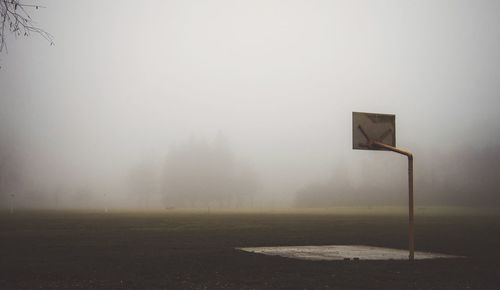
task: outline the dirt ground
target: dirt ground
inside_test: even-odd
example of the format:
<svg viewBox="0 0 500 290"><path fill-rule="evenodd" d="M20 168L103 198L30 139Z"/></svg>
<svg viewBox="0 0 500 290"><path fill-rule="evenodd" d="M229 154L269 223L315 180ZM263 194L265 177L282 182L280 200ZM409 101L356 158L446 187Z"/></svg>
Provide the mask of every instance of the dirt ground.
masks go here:
<svg viewBox="0 0 500 290"><path fill-rule="evenodd" d="M407 245L407 221L403 211L330 209L310 211L289 210L245 211L189 211L185 210L138 212L36 211L0 212L0 289L500 289L500 214L473 213L435 209L428 211L421 209L416 212L416 250L468 256L464 259L407 261L306 261L247 253L233 248L263 246L352 244L391 247L405 249Z"/></svg>

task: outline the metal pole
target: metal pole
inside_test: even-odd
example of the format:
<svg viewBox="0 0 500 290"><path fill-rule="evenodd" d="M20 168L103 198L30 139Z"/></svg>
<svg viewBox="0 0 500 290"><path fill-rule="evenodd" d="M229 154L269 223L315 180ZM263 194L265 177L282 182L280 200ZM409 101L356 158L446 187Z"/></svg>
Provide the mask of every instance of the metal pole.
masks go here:
<svg viewBox="0 0 500 290"><path fill-rule="evenodd" d="M400 149L377 141L373 141L369 140L369 146L373 145L398 153L404 155L408 157L408 177L409 199L409 260L412 261L414 260L414 250L415 246L414 241L414 210L413 187L413 156L411 152Z"/></svg>
<svg viewBox="0 0 500 290"><path fill-rule="evenodd" d="M408 155L408 177L409 183L408 181L409 189L409 252L410 250L409 256L409 260L413 261L414 259L414 210L413 187L413 157L410 153L410 155Z"/></svg>

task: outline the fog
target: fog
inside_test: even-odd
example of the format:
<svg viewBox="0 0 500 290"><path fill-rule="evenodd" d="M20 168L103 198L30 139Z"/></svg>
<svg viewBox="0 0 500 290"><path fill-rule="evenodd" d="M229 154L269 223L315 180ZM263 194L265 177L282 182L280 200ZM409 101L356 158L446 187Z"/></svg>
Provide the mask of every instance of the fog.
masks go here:
<svg viewBox="0 0 500 290"><path fill-rule="evenodd" d="M38 25L54 36L54 47L38 36L7 38L8 53L0 54L0 156L2 161L0 190L2 206L45 208L103 207L118 208L230 207L318 207L342 205L404 205L407 199L407 167L405 158L394 153L352 150L351 113L355 111L396 114L397 146L412 151L415 157L415 205L500 205L500 55L500 1L275 1L124 1L37 1L47 7L34 11L32 15Z"/></svg>

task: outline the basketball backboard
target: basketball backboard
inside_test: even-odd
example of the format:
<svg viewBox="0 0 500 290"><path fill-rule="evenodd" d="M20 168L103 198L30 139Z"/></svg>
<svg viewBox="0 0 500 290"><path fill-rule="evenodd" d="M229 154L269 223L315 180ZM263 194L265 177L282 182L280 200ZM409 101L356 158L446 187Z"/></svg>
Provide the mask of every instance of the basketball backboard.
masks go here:
<svg viewBox="0 0 500 290"><path fill-rule="evenodd" d="M388 150L378 146L371 146L370 141L376 141L396 148L395 119L395 115L389 114L366 113L360 112L352 112L353 131L352 135L353 139L353 149L368 150Z"/></svg>

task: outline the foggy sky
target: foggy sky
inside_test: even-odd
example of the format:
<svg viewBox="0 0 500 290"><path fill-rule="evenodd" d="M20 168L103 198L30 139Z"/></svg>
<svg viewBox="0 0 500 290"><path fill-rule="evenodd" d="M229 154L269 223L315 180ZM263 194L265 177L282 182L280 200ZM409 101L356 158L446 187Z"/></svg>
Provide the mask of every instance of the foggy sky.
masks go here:
<svg viewBox="0 0 500 290"><path fill-rule="evenodd" d="M119 180L134 164L145 162L161 167L170 148L192 138L212 140L220 131L227 137L233 151L257 170L262 180L262 193L269 201L288 204L300 187L341 174L353 184L359 183L360 172L369 163L379 164L373 178L404 185L406 174L406 159L387 152L353 151L351 143L351 112L358 111L396 114L397 146L414 151L417 175L428 176L443 155L487 148L500 148L500 1L278 1L274 0L242 1L124 1L37 1L48 8L33 11L35 22L54 36L55 47L36 35L29 38L8 37L8 54L0 54L0 125L13 131L19 148L27 157L26 164L34 180L69 181L88 183Z"/></svg>

